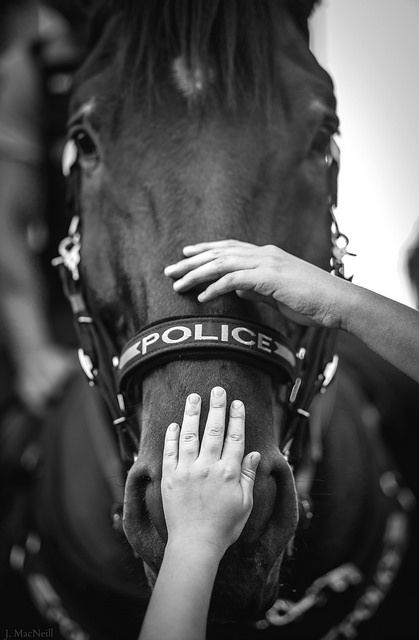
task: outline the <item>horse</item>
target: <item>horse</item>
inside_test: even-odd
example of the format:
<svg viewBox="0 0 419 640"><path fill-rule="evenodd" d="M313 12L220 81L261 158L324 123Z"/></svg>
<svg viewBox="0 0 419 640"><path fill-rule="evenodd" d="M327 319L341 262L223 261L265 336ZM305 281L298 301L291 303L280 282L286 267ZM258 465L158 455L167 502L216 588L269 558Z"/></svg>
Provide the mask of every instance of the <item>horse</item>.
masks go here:
<svg viewBox="0 0 419 640"><path fill-rule="evenodd" d="M338 161L334 137L339 128L333 82L308 48L308 19L315 1L265 0L173 0L94 2L91 52L74 78L64 165L72 222L58 260L79 333L81 365L93 390L77 377L43 429L43 471L31 492L31 514L23 542L12 549L12 563L26 573L29 587L48 620L56 623L63 638L135 638L162 559L167 536L160 490L163 438L168 423L181 418L185 396L194 390L207 405L210 387L222 384L229 397L246 401L246 450L261 451L252 512L241 536L222 559L214 588L209 619L209 637L353 638L382 602L394 582L407 545L409 493L399 482L379 433L380 415L352 368L341 367L332 382L340 343L333 331L301 327L271 308L233 295L199 305L195 293L177 295L163 274L164 267L180 258L182 246L207 239L234 238L261 245L274 244L322 268L342 275L340 232L334 215Z"/></svg>

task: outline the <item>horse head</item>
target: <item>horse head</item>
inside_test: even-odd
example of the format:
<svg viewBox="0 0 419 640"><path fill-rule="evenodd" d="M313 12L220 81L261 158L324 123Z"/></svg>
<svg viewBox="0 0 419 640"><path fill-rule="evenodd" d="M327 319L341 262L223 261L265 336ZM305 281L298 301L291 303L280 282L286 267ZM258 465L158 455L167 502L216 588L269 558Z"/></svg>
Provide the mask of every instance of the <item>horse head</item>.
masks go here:
<svg viewBox="0 0 419 640"><path fill-rule="evenodd" d="M180 258L183 245L210 239L234 238L258 244L274 244L321 267L329 269L330 251L329 185L327 155L337 122L332 82L309 51L306 34L308 12L313 3L272 0L231 2L182 1L160 2L112 2L98 12L93 50L76 76L72 99L69 136L77 145L77 157L72 158L73 194L81 213L81 260L79 268L86 303L102 337L99 359L102 374L112 380L112 362L131 338L151 323L175 317L178 332L166 333L166 343L179 343L193 331L181 318L187 316L204 342L206 329L199 318L225 317L246 323L236 342L270 344L269 331L279 331L291 352L298 349L302 330L269 307L229 295L210 303L198 304L195 293L177 295L162 270ZM271 604L276 595L282 558L298 524L297 494L292 470L281 450L286 424L290 386L286 371L260 366L257 360L231 358L225 351L216 350L190 358L180 351L139 373L134 366L123 391L139 447L128 475L124 511L125 532L136 554L145 562L152 580L160 565L167 536L160 492L161 464L164 434L169 422L181 420L185 398L190 391L202 395L204 408L212 386L224 386L229 399L242 399L246 406L246 450L260 450L261 462L256 481L252 514L238 542L228 551L221 564L214 591L214 611L217 616L252 617ZM149 343L162 339L163 329L158 324Z"/></svg>

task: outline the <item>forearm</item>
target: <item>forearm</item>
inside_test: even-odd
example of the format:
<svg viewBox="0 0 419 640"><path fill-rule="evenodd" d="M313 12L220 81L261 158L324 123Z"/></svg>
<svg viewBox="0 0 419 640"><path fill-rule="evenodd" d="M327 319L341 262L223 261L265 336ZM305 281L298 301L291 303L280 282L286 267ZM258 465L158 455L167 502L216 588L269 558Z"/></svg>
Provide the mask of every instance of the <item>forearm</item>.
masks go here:
<svg viewBox="0 0 419 640"><path fill-rule="evenodd" d="M213 550L194 549L184 545L168 544L166 548L162 565L151 598L144 621L139 640L204 640L206 632L206 622L211 594L220 558Z"/></svg>
<svg viewBox="0 0 419 640"><path fill-rule="evenodd" d="M348 283L342 282L341 287L342 297L341 328L357 337L369 347L403 372L419 383L419 312L411 308L361 287Z"/></svg>

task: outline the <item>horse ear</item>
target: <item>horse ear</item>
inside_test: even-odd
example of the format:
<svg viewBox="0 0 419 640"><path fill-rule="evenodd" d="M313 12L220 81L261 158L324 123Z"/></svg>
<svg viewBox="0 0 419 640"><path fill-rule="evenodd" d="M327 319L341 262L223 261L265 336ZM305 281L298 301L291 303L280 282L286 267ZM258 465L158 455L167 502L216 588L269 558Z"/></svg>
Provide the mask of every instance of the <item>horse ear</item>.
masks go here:
<svg viewBox="0 0 419 640"><path fill-rule="evenodd" d="M320 4L321 0L286 0L286 8L308 40L308 19L313 11L315 9L316 5Z"/></svg>

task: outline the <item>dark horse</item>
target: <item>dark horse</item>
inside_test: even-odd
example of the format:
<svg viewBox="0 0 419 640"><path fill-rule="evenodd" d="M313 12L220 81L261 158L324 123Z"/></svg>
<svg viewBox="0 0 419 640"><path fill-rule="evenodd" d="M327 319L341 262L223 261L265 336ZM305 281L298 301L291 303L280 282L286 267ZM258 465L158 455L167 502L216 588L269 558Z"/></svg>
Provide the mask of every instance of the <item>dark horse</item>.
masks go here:
<svg viewBox="0 0 419 640"><path fill-rule="evenodd" d="M51 620L58 621L64 637L84 638L82 628L97 638L135 638L164 550L166 531L160 492L161 462L164 431L170 422L181 417L185 395L195 390L207 403L210 387L222 384L230 398L246 401L246 448L261 452L252 514L240 538L223 559L214 588L209 630L216 637L340 638L354 636L360 623L369 618L391 586L405 545L407 492L402 492L387 461L377 429L377 413L357 380L357 371L343 369L325 394L334 344L329 332L302 329L265 305L249 303L232 295L200 306L195 295L176 295L163 275L164 267L180 258L182 246L207 239L235 238L258 244L272 243L327 270L337 232L332 216L336 193L336 160L331 140L338 127L332 81L309 51L307 21L314 2L291 0L125 0L103 3L94 9L92 51L75 78L65 168L69 176L69 199L74 218L69 239L61 247L67 288L80 331L83 367L108 401L108 410L76 379L45 430L44 473L35 489L35 514L26 546L26 561L15 548L13 561L27 570L32 590ZM266 628L265 612L276 603L267 618L282 629Z"/></svg>

